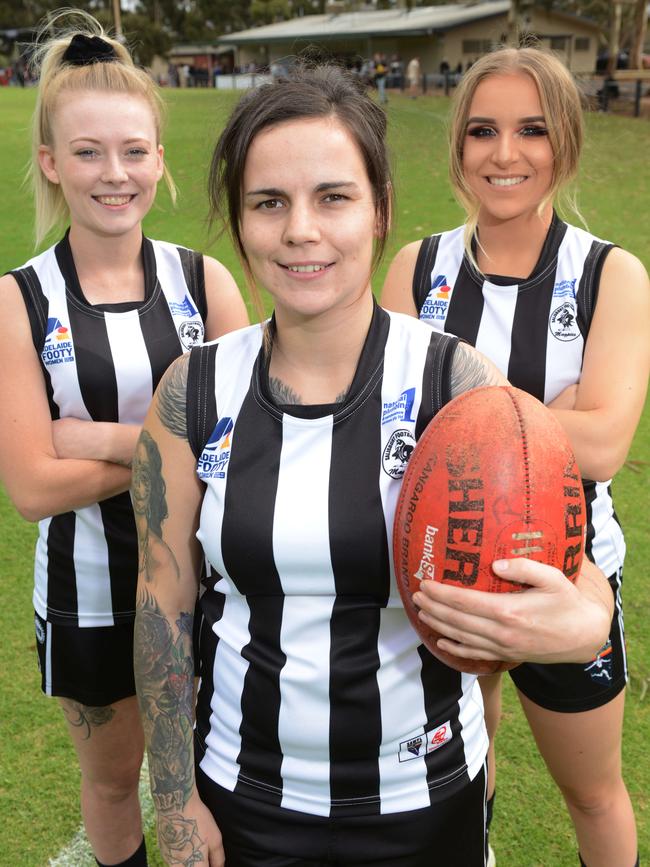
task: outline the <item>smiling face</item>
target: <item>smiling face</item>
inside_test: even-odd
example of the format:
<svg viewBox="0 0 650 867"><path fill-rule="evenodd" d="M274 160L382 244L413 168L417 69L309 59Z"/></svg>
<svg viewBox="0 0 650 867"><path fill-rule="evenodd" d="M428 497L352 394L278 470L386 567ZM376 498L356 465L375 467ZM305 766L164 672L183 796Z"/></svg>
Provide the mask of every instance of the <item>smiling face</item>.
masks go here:
<svg viewBox="0 0 650 867"><path fill-rule="evenodd" d="M243 176L241 238L253 277L275 298L276 314L309 317L323 314L332 309L347 309L360 303L370 292L370 277L376 225L376 211L372 189L359 147L344 125L334 117L293 119L265 129L254 138L248 152Z"/></svg>
<svg viewBox="0 0 650 867"><path fill-rule="evenodd" d="M60 185L69 209L71 225L78 230L85 230L100 236L119 236L133 231L140 232L140 223L152 205L163 170L163 149L157 142L156 127L152 111L146 100L136 95L98 91L80 91L63 93L57 102L52 124L53 142L51 146L41 146L38 157L41 169L50 182Z"/></svg>
<svg viewBox="0 0 650 867"><path fill-rule="evenodd" d="M502 221L533 215L550 190L553 180L554 157L537 88L531 77L521 73L487 76L477 87L472 98L463 146L462 167L465 181L480 203L479 221L487 219Z"/></svg>

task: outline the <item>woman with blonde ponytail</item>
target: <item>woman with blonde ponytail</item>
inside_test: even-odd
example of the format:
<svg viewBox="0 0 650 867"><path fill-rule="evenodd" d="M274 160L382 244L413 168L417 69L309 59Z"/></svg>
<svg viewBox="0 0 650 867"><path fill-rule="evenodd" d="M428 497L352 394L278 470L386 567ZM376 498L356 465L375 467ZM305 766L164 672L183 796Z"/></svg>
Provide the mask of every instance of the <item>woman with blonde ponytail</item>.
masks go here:
<svg viewBox="0 0 650 867"><path fill-rule="evenodd" d="M588 664L521 665L510 672L541 753L565 800L576 830L582 863L590 867L632 867L638 857L634 814L621 772L621 739L627 670L620 593L625 543L613 506L609 481L623 464L643 408L650 363L650 296L644 265L627 252L561 220L555 208L563 203L578 214L570 186L577 173L583 137L581 98L571 74L557 57L532 48L504 48L484 56L465 74L455 96L450 128L450 176L453 189L467 216L464 225L403 247L391 265L381 298L385 307L419 317L437 331L453 333L469 342L492 360L512 384L529 392L552 408L570 436L582 474L590 521L586 545L587 556L607 575L616 606L608 642ZM500 716L500 678L481 678L491 742ZM489 817L494 793L494 749L489 764Z"/></svg>
<svg viewBox="0 0 650 867"><path fill-rule="evenodd" d="M128 491L136 442L154 390L169 364L191 346L248 323L244 305L231 275L221 264L189 249L144 237L141 223L154 202L158 182L164 175L173 198L175 191L161 145L162 103L152 79L134 64L125 46L106 35L92 16L68 11L51 18L34 55L39 75L30 172L35 204L35 231L37 246L55 229L69 226L61 240L0 279L3 306L12 323L12 345L0 348L0 477L22 517L40 523L35 562L35 626L43 692L59 699L81 767L81 809L89 841L99 864L141 866L147 863L138 798L143 736L136 700L133 670L133 629L138 561L134 515Z"/></svg>

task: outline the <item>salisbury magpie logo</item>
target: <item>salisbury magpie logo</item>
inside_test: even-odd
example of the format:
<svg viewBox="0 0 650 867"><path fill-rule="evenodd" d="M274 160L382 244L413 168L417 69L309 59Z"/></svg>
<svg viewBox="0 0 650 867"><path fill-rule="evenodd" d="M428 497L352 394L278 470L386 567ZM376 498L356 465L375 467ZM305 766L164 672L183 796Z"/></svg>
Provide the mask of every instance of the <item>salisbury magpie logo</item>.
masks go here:
<svg viewBox="0 0 650 867"><path fill-rule="evenodd" d="M47 366L52 366L67 362L74 362L74 355L72 339L70 331L68 327L62 324L61 320L56 317L50 317L47 321L44 347L41 353L43 363Z"/></svg>
<svg viewBox="0 0 650 867"><path fill-rule="evenodd" d="M573 341L579 336L580 332L577 321L577 313L574 301L565 301L551 313L549 320L549 328L554 337L563 342Z"/></svg>
<svg viewBox="0 0 650 867"><path fill-rule="evenodd" d="M420 319L425 320L444 320L449 306L452 287L447 283L447 279L445 275L437 275L433 280L431 290L426 299L420 312Z"/></svg>
<svg viewBox="0 0 650 867"><path fill-rule="evenodd" d="M416 444L413 434L408 429L399 429L392 434L383 451L382 458L382 466L384 471L392 478L397 479L401 478L404 474L406 466Z"/></svg>
<svg viewBox="0 0 650 867"><path fill-rule="evenodd" d="M175 316L182 316L190 319L198 315L198 311L194 306L189 296L186 294L182 302L168 301L170 312Z"/></svg>
<svg viewBox="0 0 650 867"><path fill-rule="evenodd" d="M203 341L204 327L200 320L185 320L179 327L178 331L181 342L186 351Z"/></svg>
<svg viewBox="0 0 650 867"><path fill-rule="evenodd" d="M227 466L230 458L232 433L234 425L232 418L225 416L219 420L203 450L197 466L197 472L200 478L204 479L211 478L225 478Z"/></svg>

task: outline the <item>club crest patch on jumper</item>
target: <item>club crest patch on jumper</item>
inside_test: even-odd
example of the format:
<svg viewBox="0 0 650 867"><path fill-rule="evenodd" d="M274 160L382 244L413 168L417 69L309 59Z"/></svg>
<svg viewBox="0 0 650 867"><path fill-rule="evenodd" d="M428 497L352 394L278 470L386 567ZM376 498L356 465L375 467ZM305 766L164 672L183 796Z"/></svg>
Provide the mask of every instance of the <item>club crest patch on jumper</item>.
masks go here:
<svg viewBox="0 0 650 867"><path fill-rule="evenodd" d="M401 742L399 746L399 761L402 762L424 757L442 747L452 739L452 731L450 721L447 721L433 730L422 734L408 740Z"/></svg>
<svg viewBox="0 0 650 867"><path fill-rule="evenodd" d="M63 363L74 362L74 351L71 332L68 326L64 325L58 317L50 317L47 321L45 332L45 340L41 355L44 365L49 367Z"/></svg>
<svg viewBox="0 0 650 867"><path fill-rule="evenodd" d="M400 429L393 432L386 445L383 451L382 458L382 466L384 471L393 479L398 479L403 476L409 459L415 447L416 443L414 436L409 430L404 429Z"/></svg>
<svg viewBox="0 0 650 867"><path fill-rule="evenodd" d="M204 328L202 322L195 320L186 320L179 325L178 333L182 345L185 350L189 350L194 346L203 342Z"/></svg>
<svg viewBox="0 0 650 867"><path fill-rule="evenodd" d="M197 464L197 473L201 479L220 478L225 478L227 466L230 460L232 435L234 426L232 418L224 415L217 423L208 441L205 445Z"/></svg>
<svg viewBox="0 0 650 867"><path fill-rule="evenodd" d="M566 301L553 310L549 319L549 328L554 337L562 342L566 342L574 340L580 335L580 331L577 320L577 311L574 301Z"/></svg>

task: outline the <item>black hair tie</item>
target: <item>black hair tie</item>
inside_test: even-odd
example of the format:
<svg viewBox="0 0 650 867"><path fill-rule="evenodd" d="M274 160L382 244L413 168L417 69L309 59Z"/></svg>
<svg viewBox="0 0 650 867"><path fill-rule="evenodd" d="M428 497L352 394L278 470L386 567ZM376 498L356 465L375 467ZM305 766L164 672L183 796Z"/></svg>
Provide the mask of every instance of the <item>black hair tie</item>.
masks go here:
<svg viewBox="0 0 650 867"><path fill-rule="evenodd" d="M72 38L68 47L63 55L62 61L79 66L89 65L98 62L111 62L118 59L117 55L113 47L109 43L97 36L90 37L83 34L75 34Z"/></svg>

